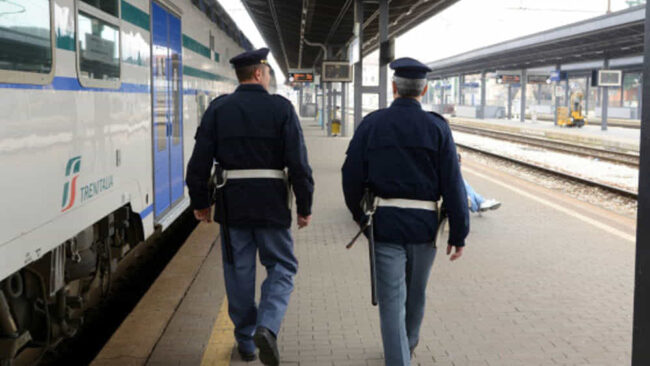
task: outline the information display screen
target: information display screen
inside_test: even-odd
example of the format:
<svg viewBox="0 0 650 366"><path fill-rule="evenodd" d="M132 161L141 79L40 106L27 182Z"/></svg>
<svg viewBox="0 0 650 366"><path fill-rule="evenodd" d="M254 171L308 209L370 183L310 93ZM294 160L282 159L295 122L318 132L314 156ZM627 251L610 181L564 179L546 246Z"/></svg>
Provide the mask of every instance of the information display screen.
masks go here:
<svg viewBox="0 0 650 366"><path fill-rule="evenodd" d="M520 83L521 78L520 75L511 75L506 74L502 75L498 75L497 78L497 83L502 84L516 84Z"/></svg>
<svg viewBox="0 0 650 366"><path fill-rule="evenodd" d="M324 82L352 82L352 68L348 62L330 61L323 61L322 80Z"/></svg>
<svg viewBox="0 0 650 366"><path fill-rule="evenodd" d="M314 81L314 77L313 73L289 73L290 81L295 82L312 82Z"/></svg>
<svg viewBox="0 0 650 366"><path fill-rule="evenodd" d="M621 86L622 78L622 71L618 70L599 70L598 75L598 86L608 86L606 87L612 86L616 87Z"/></svg>

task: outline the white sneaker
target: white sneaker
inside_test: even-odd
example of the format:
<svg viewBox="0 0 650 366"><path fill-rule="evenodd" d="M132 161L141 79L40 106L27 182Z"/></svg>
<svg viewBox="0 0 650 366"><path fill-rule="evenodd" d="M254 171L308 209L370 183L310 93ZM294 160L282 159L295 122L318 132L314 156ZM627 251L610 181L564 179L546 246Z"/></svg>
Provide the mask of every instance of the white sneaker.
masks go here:
<svg viewBox="0 0 650 366"><path fill-rule="evenodd" d="M488 210L494 210L498 209L501 205L501 203L500 202L493 199L489 199L483 202L482 202L479 208L479 212L484 212Z"/></svg>

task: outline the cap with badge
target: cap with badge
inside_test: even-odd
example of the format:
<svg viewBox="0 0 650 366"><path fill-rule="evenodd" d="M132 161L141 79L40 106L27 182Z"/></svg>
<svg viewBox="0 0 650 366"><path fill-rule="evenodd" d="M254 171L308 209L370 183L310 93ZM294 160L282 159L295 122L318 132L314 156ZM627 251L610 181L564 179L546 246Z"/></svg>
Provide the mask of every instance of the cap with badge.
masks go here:
<svg viewBox="0 0 650 366"><path fill-rule="evenodd" d="M425 79L428 72L432 71L429 67L422 63L414 59L407 57L397 59L390 63L390 68L394 70L394 75L400 77L411 79Z"/></svg>
<svg viewBox="0 0 650 366"><path fill-rule="evenodd" d="M260 64L268 64L267 57L269 52L269 48L260 48L260 49L244 52L230 59L229 61L235 69L248 66Z"/></svg>

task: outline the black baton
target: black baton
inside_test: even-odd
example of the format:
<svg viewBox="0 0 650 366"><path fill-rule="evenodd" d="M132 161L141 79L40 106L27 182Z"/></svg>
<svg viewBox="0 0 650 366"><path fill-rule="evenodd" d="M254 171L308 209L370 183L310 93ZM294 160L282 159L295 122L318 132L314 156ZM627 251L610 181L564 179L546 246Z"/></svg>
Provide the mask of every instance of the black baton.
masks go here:
<svg viewBox="0 0 650 366"><path fill-rule="evenodd" d="M368 239L369 253L370 266L371 286L371 302L373 306L377 306L378 303L377 298L376 272L375 259L376 261L375 254L374 227L372 222L372 218L370 218L371 221L368 229L369 231Z"/></svg>

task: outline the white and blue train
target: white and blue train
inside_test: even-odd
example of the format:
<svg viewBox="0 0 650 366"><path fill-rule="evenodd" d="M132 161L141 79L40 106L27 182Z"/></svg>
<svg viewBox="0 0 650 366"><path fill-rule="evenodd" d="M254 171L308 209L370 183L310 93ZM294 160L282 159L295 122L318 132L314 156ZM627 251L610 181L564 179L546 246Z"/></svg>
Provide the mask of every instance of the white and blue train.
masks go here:
<svg viewBox="0 0 650 366"><path fill-rule="evenodd" d="M193 137L202 114L211 98L234 89L236 77L228 62L229 57L252 47L250 43L215 0L186 0L1 0L0 5L0 242L0 365L10 364L21 351L33 345L47 345L75 333L91 293L105 286L104 279L135 246L169 227L190 205L184 181L184 170L193 146Z"/></svg>

